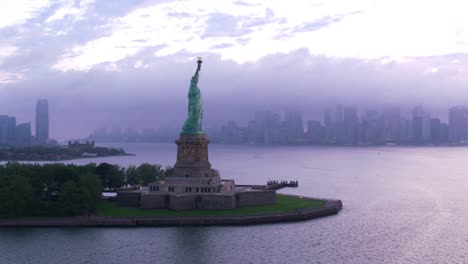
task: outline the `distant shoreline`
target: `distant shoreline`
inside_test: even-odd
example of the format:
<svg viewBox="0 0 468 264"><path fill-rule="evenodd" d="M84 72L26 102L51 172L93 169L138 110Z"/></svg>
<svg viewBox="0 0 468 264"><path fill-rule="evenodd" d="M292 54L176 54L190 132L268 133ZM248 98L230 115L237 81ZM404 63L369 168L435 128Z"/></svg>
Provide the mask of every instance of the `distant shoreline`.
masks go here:
<svg viewBox="0 0 468 264"><path fill-rule="evenodd" d="M19 148L0 148L0 162L18 161L37 162L45 162L49 161L53 162L58 161L67 161L81 159L110 157L123 156L135 156L135 154L127 153L122 149L106 147L95 147L83 149L71 149L66 147L54 146L52 147L42 146L37 147Z"/></svg>
<svg viewBox="0 0 468 264"><path fill-rule="evenodd" d="M6 228L27 227L153 227L176 226L203 226L226 225L247 225L301 221L313 219L337 214L343 207L341 200L327 200L326 204L322 207L316 208L303 209L284 213L277 213L253 215L235 216L217 216L183 217L101 217L97 216L83 217L55 218L40 218L4 219L0 219L0 227Z"/></svg>
<svg viewBox="0 0 468 264"><path fill-rule="evenodd" d="M289 147L293 146L316 147L323 147L338 148L343 147L347 148L352 147L364 148L369 147L423 147L427 148L450 147L458 148L461 147L468 147L468 143L466 144L441 144L437 145L429 144L395 144L391 143L385 144L371 144L367 145L361 144L356 145L324 144L295 143L287 144L260 144L238 143L220 142L214 141L210 141L210 145L220 145L243 146L266 147ZM174 141L142 142L129 142L121 141L123 142L113 141L106 141L104 142L98 142L101 144L150 144L154 145L161 144L174 144Z"/></svg>
<svg viewBox="0 0 468 264"><path fill-rule="evenodd" d="M102 156L82 157L73 157L65 159L60 159L54 160L56 159L40 159L28 160L10 159L11 160L0 159L0 162L24 162L22 161L31 162L48 162L67 161L85 159L105 158L108 157L118 157L123 156L121 157L128 156L136 156L136 154L126 153L128 154L120 155L116 155Z"/></svg>

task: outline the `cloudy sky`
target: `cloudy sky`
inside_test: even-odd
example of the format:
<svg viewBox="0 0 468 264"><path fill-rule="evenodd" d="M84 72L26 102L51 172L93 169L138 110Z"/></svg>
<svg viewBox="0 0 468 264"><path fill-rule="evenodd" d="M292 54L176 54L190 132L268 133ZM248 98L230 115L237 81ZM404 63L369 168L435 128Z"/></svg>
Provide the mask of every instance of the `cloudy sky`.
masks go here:
<svg viewBox="0 0 468 264"><path fill-rule="evenodd" d="M468 21L466 0L352 0L266 0L250 1L198 0L194 1L134 0L16 0L3 2L0 11L0 114L16 115L19 122L33 121L35 101L40 98L49 98L52 137L65 138L84 136L96 128L116 124L141 128L179 127L185 117L188 84L196 66L196 56L202 56L204 61L199 85L203 92L205 107L205 119L211 126L227 119L244 120L258 109L280 110L293 107L308 116L317 116L324 107L340 102L365 108L383 105L400 105L409 109L412 105L421 104L438 115L445 115L449 106L468 103Z"/></svg>

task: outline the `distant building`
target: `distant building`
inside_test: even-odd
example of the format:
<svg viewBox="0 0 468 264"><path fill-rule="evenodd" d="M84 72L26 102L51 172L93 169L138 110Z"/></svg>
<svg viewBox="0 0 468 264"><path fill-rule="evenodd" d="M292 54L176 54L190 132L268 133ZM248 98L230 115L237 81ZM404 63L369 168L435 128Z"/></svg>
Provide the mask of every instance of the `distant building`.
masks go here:
<svg viewBox="0 0 468 264"><path fill-rule="evenodd" d="M457 144L466 142L468 137L468 108L464 106L457 106L449 109L449 139L452 144Z"/></svg>
<svg viewBox="0 0 468 264"><path fill-rule="evenodd" d="M270 111L260 111L255 113L255 120L249 121L248 126L244 133L247 141L252 144L277 144L282 142L281 131L281 123L279 115Z"/></svg>
<svg viewBox="0 0 468 264"><path fill-rule="evenodd" d="M437 145L441 143L441 124L440 119L436 118L432 118L431 121L431 142Z"/></svg>
<svg viewBox="0 0 468 264"><path fill-rule="evenodd" d="M323 116L324 121L325 131L325 141L328 143L332 143L336 142L335 132L334 125L334 120L332 112L330 109L326 109L324 112L324 118Z"/></svg>
<svg viewBox="0 0 468 264"><path fill-rule="evenodd" d="M357 144L359 139L358 137L359 121L356 108L351 107L348 107L344 108L344 122L343 120L344 128L344 135L343 139L345 144L353 144L351 145Z"/></svg>
<svg viewBox="0 0 468 264"><path fill-rule="evenodd" d="M413 109L412 114L412 136L413 142L417 144L421 144L423 141L423 121L424 111L422 107L423 106L418 106Z"/></svg>
<svg viewBox="0 0 468 264"><path fill-rule="evenodd" d="M383 136L384 141L388 143L396 143L399 141L400 131L400 109L397 107L388 107L384 109L383 114L383 123L384 127Z"/></svg>
<svg viewBox="0 0 468 264"><path fill-rule="evenodd" d="M370 144L378 144L382 143L383 139L383 121L381 117L376 110L368 110L363 118L361 131L361 142L367 145Z"/></svg>
<svg viewBox="0 0 468 264"><path fill-rule="evenodd" d="M443 122L440 126L440 142L443 143L448 143L449 141L449 128L448 124L443 124Z"/></svg>
<svg viewBox="0 0 468 264"><path fill-rule="evenodd" d="M287 131L287 143L296 143L301 142L303 141L304 133L304 129L302 116L297 112L295 111L286 111L285 114L285 124Z"/></svg>
<svg viewBox="0 0 468 264"><path fill-rule="evenodd" d="M221 131L219 137L221 142L224 143L241 143L245 142L245 129L241 129L234 121L230 121L225 125L221 126Z"/></svg>
<svg viewBox="0 0 468 264"><path fill-rule="evenodd" d="M281 124L280 118L278 114L268 111L265 113L264 120L263 143L266 144L277 144L281 142L281 136L280 132Z"/></svg>
<svg viewBox="0 0 468 264"><path fill-rule="evenodd" d="M345 140L344 121L344 112L343 107L341 104L337 104L339 105L336 105L334 125L333 124L334 127L336 143L338 143L343 144Z"/></svg>
<svg viewBox="0 0 468 264"><path fill-rule="evenodd" d="M426 114L422 116L421 123L421 131L422 141L426 143L431 141L431 118L429 114Z"/></svg>
<svg viewBox="0 0 468 264"><path fill-rule="evenodd" d="M307 123L307 130L305 134L306 141L310 143L317 144L321 144L325 142L325 129L320 122L321 121L309 120Z"/></svg>
<svg viewBox="0 0 468 264"><path fill-rule="evenodd" d="M24 123L16 126L15 133L16 142L15 146L20 147L27 147L31 146L31 124L29 123Z"/></svg>
<svg viewBox="0 0 468 264"><path fill-rule="evenodd" d="M48 103L47 99L41 99L37 101L36 108L36 139L37 143L42 144L46 144L49 138L49 114Z"/></svg>
<svg viewBox="0 0 468 264"><path fill-rule="evenodd" d="M410 144L412 141L413 136L412 133L412 121L410 120L405 119L401 119L400 122L399 142L405 144Z"/></svg>
<svg viewBox="0 0 468 264"><path fill-rule="evenodd" d="M75 150L84 150L92 148L96 147L95 146L95 142L93 141L87 141L82 143L78 141L69 141L68 144L68 148Z"/></svg>
<svg viewBox="0 0 468 264"><path fill-rule="evenodd" d="M247 142L250 144L254 144L256 143L257 135L256 131L258 130L257 126L258 126L256 121L254 120L250 120L248 123L246 135L247 138Z"/></svg>
<svg viewBox="0 0 468 264"><path fill-rule="evenodd" d="M15 135L16 123L16 119L17 118L4 115L0 115L0 146L13 146L15 143Z"/></svg>

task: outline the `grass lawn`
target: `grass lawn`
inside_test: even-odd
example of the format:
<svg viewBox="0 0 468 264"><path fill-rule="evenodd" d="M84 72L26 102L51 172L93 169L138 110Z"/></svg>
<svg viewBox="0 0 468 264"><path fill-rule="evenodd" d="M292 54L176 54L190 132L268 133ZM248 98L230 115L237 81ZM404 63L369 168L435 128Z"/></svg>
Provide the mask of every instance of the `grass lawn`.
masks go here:
<svg viewBox="0 0 468 264"><path fill-rule="evenodd" d="M228 210L199 210L177 211L166 209L144 209L138 208L118 207L116 202L102 201L97 208L97 215L101 216L114 217L180 217L203 216L227 216L250 215L276 213L282 213L301 209L319 207L323 206L326 202L326 201L307 198L300 198L300 197L277 194L277 204L273 205L265 205L251 206Z"/></svg>

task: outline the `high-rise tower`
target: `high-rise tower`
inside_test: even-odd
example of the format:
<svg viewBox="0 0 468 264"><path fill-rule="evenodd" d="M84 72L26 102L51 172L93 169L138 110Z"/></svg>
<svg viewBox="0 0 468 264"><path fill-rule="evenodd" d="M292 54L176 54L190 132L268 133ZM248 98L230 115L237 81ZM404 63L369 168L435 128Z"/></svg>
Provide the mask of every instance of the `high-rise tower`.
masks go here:
<svg viewBox="0 0 468 264"><path fill-rule="evenodd" d="M468 108L464 106L456 106L449 109L449 139L452 144L459 144L468 141Z"/></svg>
<svg viewBox="0 0 468 264"><path fill-rule="evenodd" d="M49 138L49 116L48 103L47 99L41 99L37 101L36 108L36 133L35 135L38 143L43 144L45 144Z"/></svg>

